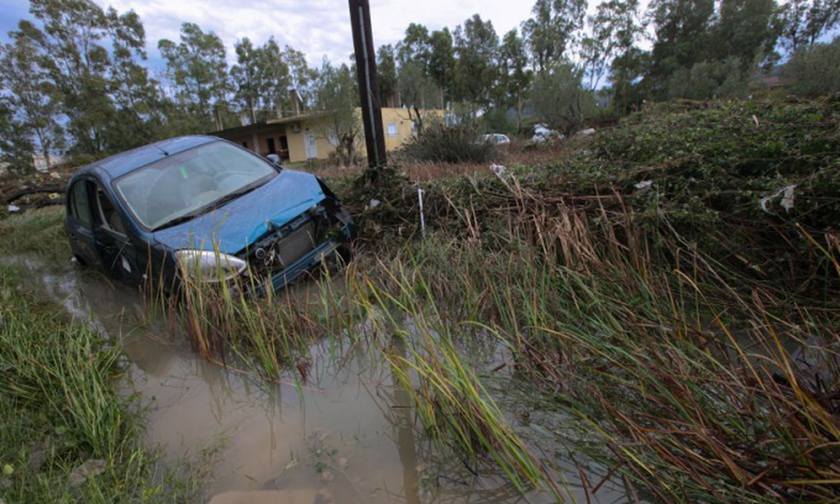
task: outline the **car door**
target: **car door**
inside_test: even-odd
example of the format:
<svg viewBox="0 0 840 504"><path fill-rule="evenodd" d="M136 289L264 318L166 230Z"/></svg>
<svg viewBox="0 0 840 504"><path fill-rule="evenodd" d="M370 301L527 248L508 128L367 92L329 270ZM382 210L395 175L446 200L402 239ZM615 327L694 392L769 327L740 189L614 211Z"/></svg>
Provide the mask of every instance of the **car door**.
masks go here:
<svg viewBox="0 0 840 504"><path fill-rule="evenodd" d="M86 179L81 179L73 183L68 193L67 210L67 216L64 223L70 239L71 249L75 258L83 264L92 267L101 267L101 258L95 244L94 231L94 217L88 188L90 184Z"/></svg>
<svg viewBox="0 0 840 504"><path fill-rule="evenodd" d="M138 262L137 248L130 237L125 220L112 200L99 183L93 183L89 188L92 205L94 225L93 230L95 244L100 255L102 268L111 276L119 280L129 283L139 283L144 272Z"/></svg>

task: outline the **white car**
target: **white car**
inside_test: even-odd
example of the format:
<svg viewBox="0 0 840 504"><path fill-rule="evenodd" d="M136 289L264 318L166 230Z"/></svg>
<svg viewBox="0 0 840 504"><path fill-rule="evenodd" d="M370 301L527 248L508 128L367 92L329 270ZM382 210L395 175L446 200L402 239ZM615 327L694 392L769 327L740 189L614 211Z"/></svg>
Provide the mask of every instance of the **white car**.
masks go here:
<svg viewBox="0 0 840 504"><path fill-rule="evenodd" d="M486 134L481 137L481 141L485 143L490 143L498 145L507 145L511 143L510 139L507 135L501 134Z"/></svg>
<svg viewBox="0 0 840 504"><path fill-rule="evenodd" d="M558 132L549 128L543 124L536 124L534 127L534 135L532 138L532 142L537 143L542 143L554 139L563 140L564 136Z"/></svg>

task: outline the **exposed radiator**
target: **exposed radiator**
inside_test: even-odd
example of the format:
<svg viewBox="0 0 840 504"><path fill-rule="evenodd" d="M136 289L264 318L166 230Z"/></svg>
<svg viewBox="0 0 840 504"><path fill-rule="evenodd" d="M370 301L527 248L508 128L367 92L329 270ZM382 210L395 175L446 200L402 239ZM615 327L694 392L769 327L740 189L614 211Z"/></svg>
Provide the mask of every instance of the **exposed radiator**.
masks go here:
<svg viewBox="0 0 840 504"><path fill-rule="evenodd" d="M277 252L279 261L283 268L290 266L292 264L314 249L317 244L315 235L316 227L314 221L309 221L286 237L277 242L274 248Z"/></svg>

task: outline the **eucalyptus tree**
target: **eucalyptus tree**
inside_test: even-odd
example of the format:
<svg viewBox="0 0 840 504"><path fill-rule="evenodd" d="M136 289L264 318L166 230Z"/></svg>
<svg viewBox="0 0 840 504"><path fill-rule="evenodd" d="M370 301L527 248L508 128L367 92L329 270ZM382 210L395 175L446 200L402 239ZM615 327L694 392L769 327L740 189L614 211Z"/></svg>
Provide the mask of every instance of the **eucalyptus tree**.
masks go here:
<svg viewBox="0 0 840 504"><path fill-rule="evenodd" d="M533 72L529 67L529 59L525 43L515 28L504 35L500 50L500 81L499 86L507 103L515 108L517 115L517 131L522 128L522 113L526 97L533 78Z"/></svg>
<svg viewBox="0 0 840 504"><path fill-rule="evenodd" d="M490 105L492 100L494 87L498 85L499 69L499 38L490 20L482 20L480 15L476 14L464 22L463 26L458 26L454 33L454 47L456 56L454 82L455 94L458 99L481 107L486 107Z"/></svg>
<svg viewBox="0 0 840 504"><path fill-rule="evenodd" d="M429 74L432 79L438 88L439 96L439 101L443 109L451 96L453 87L455 60L454 43L453 36L447 27L442 28L444 29L433 31L430 36L429 42L431 49L429 64Z"/></svg>
<svg viewBox="0 0 840 504"><path fill-rule="evenodd" d="M314 89L313 87L318 76L318 71L308 65L305 54L301 51L297 50L286 44L283 54L283 59L289 71L290 87L297 93L303 107L309 107L314 101Z"/></svg>
<svg viewBox="0 0 840 504"><path fill-rule="evenodd" d="M161 39L158 43L158 48L167 63L167 75L174 84L176 101L204 123L209 124L215 108L226 104L232 87L229 77L224 44L218 35L212 32L204 32L198 24L186 22L181 25L180 41L176 43L167 39Z"/></svg>
<svg viewBox="0 0 840 504"><path fill-rule="evenodd" d="M155 128L146 127L149 115L144 113L155 109L154 102L157 96L154 84L148 77L146 68L138 62L145 59L145 32L138 16L132 11L120 15L114 8L106 11L90 0L30 0L30 13L38 20L39 25L26 20L19 22L17 31L12 33L13 38L25 38L37 51L37 63L44 70L59 102L66 129L72 141L71 152L92 155L127 148L153 139Z"/></svg>
<svg viewBox="0 0 840 504"><path fill-rule="evenodd" d="M565 58L568 59L568 51L573 46L580 31L584 25L587 4L587 0L537 0L532 10L532 17L522 24L522 29L529 48L535 69L540 73L544 73Z"/></svg>
<svg viewBox="0 0 840 504"><path fill-rule="evenodd" d="M380 88L380 94L386 106L398 106L400 101L399 94L399 87L395 49L391 44L380 46L377 52L377 62L378 80Z"/></svg>
<svg viewBox="0 0 840 504"><path fill-rule="evenodd" d="M282 52L272 36L263 46L255 47L249 38L245 37L235 43L234 47L238 62L232 66L230 73L235 90L234 99L238 105L246 111L252 124L256 123L272 113L282 115L283 105L288 101L287 92L291 83L288 66L284 60Z"/></svg>
<svg viewBox="0 0 840 504"><path fill-rule="evenodd" d="M0 46L0 82L7 94L3 102L4 123L0 133L4 141L3 151L16 151L14 144L20 142L24 137L25 152L33 151L35 147L49 165L54 154L64 147L64 133L60 123L61 105L59 95L47 71L42 67L40 55L37 49L27 37L19 33L12 42ZM15 164L21 164L21 154L14 154ZM31 164L31 155L27 162Z"/></svg>
<svg viewBox="0 0 840 504"><path fill-rule="evenodd" d="M776 15L776 24L782 48L793 53L803 46L808 47L814 44L824 35L829 32L840 24L840 0L789 0L781 5Z"/></svg>

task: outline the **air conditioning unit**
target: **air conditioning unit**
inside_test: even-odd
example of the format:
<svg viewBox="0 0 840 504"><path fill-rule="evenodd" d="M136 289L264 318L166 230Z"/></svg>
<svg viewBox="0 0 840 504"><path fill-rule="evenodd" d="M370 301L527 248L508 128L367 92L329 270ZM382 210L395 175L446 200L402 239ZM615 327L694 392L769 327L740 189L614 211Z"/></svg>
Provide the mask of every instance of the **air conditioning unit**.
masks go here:
<svg viewBox="0 0 840 504"><path fill-rule="evenodd" d="M291 129L293 133L300 133L301 131L301 127L300 123L292 123L291 125Z"/></svg>

